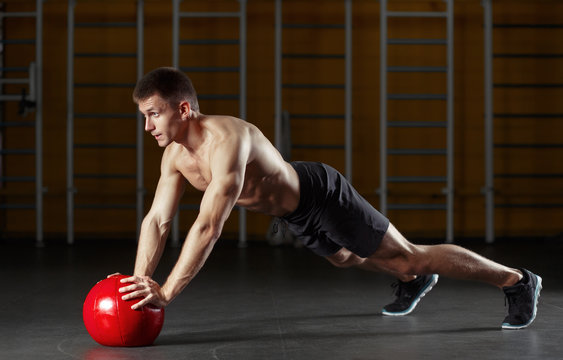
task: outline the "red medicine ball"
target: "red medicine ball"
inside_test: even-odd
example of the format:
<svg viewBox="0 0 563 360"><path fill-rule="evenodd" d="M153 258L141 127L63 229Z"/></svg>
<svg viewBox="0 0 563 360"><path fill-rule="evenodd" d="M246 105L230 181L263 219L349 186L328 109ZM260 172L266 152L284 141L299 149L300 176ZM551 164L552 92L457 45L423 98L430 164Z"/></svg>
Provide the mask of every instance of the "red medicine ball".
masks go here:
<svg viewBox="0 0 563 360"><path fill-rule="evenodd" d="M132 310L131 307L136 300L123 301L121 297L126 293L119 293L118 289L128 285L120 283L120 279L128 277L124 275L116 275L98 282L88 294L83 306L83 320L89 335L97 342L106 346L142 346L151 345L160 333L164 320L164 309L148 305L138 310Z"/></svg>

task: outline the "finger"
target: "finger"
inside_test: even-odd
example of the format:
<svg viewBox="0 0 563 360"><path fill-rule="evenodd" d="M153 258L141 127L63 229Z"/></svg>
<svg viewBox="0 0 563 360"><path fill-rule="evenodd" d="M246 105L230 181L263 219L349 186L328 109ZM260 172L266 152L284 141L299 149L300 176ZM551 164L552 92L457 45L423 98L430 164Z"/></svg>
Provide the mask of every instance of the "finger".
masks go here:
<svg viewBox="0 0 563 360"><path fill-rule="evenodd" d="M111 274L106 277L109 278L115 276L122 275L118 272Z"/></svg>
<svg viewBox="0 0 563 360"><path fill-rule="evenodd" d="M129 277L123 278L119 281L122 283L136 283L140 281L137 276L131 276Z"/></svg>
<svg viewBox="0 0 563 360"><path fill-rule="evenodd" d="M122 296L122 300L130 300L139 298L143 298L150 295L150 292L149 292L145 290L138 290Z"/></svg>
<svg viewBox="0 0 563 360"><path fill-rule="evenodd" d="M135 283L134 284L127 286L120 287L118 291L121 293L123 293L138 290L142 288L143 288L143 286Z"/></svg>
<svg viewBox="0 0 563 360"><path fill-rule="evenodd" d="M131 309L136 310L141 309L141 308L149 303L150 303L149 297L147 297L142 300L138 302L131 306Z"/></svg>

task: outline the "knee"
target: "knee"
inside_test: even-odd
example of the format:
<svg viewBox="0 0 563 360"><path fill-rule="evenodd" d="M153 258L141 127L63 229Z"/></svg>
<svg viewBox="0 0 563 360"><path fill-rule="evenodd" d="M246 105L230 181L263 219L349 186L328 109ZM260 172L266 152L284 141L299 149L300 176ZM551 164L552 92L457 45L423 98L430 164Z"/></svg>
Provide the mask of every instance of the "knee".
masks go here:
<svg viewBox="0 0 563 360"><path fill-rule="evenodd" d="M366 259L361 258L355 254L346 249L342 249L335 254L326 257L329 262L335 266L341 268L347 268L357 266L362 264Z"/></svg>
<svg viewBox="0 0 563 360"><path fill-rule="evenodd" d="M424 255L424 249L419 246L413 245L406 251L402 252L396 256L383 260L382 266L394 272L407 275L413 275L426 274L428 270L429 261L428 257Z"/></svg>

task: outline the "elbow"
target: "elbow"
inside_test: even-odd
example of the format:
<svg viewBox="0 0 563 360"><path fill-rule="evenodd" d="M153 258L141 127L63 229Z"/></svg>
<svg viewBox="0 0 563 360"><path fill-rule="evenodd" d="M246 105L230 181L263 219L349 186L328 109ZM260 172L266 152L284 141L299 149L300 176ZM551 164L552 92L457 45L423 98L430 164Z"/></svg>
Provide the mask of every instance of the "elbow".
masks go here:
<svg viewBox="0 0 563 360"><path fill-rule="evenodd" d="M242 191L242 184L231 184L230 186L226 187L225 188L223 194L224 197L229 200L233 202L233 205L240 196Z"/></svg>
<svg viewBox="0 0 563 360"><path fill-rule="evenodd" d="M141 224L141 232L143 233L156 234L159 238L163 238L169 231L172 219L165 219L159 216L152 213L149 213L143 220Z"/></svg>
<svg viewBox="0 0 563 360"><path fill-rule="evenodd" d="M244 183L243 175L239 173L235 173L225 179L222 185L223 195L227 197L236 199L239 197L243 187L243 181Z"/></svg>
<svg viewBox="0 0 563 360"><path fill-rule="evenodd" d="M212 246L217 242L220 237L221 233L221 229L219 229L215 227L216 228L211 228L209 231L209 235L210 243Z"/></svg>
<svg viewBox="0 0 563 360"><path fill-rule="evenodd" d="M199 239L203 239L207 241L211 246L213 246L219 238L221 234L221 228L208 223L209 224L201 224L197 225L195 230L197 231L198 237Z"/></svg>

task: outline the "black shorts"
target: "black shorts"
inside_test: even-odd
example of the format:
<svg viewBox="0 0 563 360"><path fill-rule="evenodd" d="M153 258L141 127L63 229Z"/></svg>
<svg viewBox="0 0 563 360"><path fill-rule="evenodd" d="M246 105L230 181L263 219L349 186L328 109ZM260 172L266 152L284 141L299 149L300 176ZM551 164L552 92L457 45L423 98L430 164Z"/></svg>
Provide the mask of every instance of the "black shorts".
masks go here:
<svg viewBox="0 0 563 360"><path fill-rule="evenodd" d="M291 162L300 179L300 201L297 209L292 213L283 217L288 223L288 227L304 245L320 256L330 256L344 247L362 258L370 256L375 252L388 228L389 220L368 203L337 170L325 164L310 162Z"/></svg>

